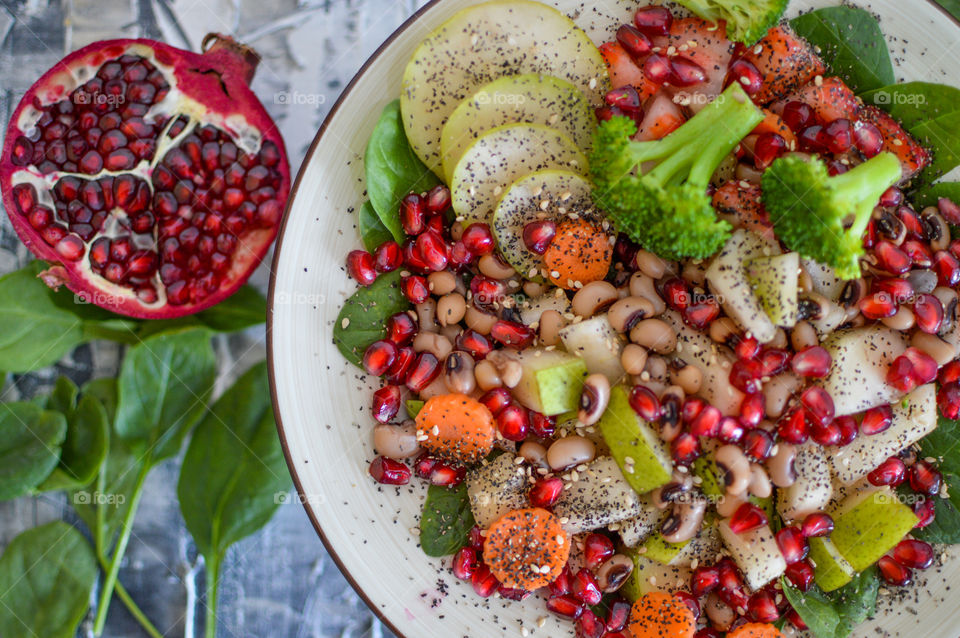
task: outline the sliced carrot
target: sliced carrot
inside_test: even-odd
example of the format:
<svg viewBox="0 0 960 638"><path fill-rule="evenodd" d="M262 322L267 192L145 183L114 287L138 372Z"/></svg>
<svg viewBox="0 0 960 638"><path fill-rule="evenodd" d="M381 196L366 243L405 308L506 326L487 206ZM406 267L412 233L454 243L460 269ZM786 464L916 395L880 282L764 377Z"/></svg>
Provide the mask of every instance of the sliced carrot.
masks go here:
<svg viewBox="0 0 960 638"><path fill-rule="evenodd" d="M496 433L495 419L487 407L478 401L465 395L453 393L436 396L427 400L418 413L415 420L421 446L434 454L466 463L477 462L492 451Z"/></svg>
<svg viewBox="0 0 960 638"><path fill-rule="evenodd" d="M753 97L758 104L765 104L784 97L798 90L819 75L825 73L825 65L812 46L786 25L772 28L765 36L745 53L743 58L756 66L764 80L760 91Z"/></svg>
<svg viewBox="0 0 960 638"><path fill-rule="evenodd" d="M507 587L532 591L548 585L559 576L569 557L571 543L568 535L563 529L558 517L545 509L531 508L510 511L491 525L485 537L483 559L497 579Z"/></svg>
<svg viewBox="0 0 960 638"><path fill-rule="evenodd" d="M648 141L660 139L667 136L685 123L686 119L679 105L674 102L670 95L662 92L652 98L647 104L644 117L639 126L634 139L638 141Z"/></svg>
<svg viewBox="0 0 960 638"><path fill-rule="evenodd" d="M792 149L796 149L796 137L794 133L779 115L763 108L765 116L764 120L751 132L753 134L774 133L782 136L787 144L787 148Z"/></svg>
<svg viewBox="0 0 960 638"><path fill-rule="evenodd" d="M725 183L713 194L713 205L720 218L728 221L736 228L743 228L772 239L774 238L773 229L768 216L760 201L760 187L754 184L742 183L737 180L732 180Z"/></svg>
<svg viewBox="0 0 960 638"><path fill-rule="evenodd" d="M599 48L608 68L612 87L617 88L630 85L637 90L641 100L645 100L657 90L658 86L648 80L642 70L620 44L614 41L602 44Z"/></svg>
<svg viewBox="0 0 960 638"><path fill-rule="evenodd" d="M555 285L572 290L591 282L604 279L608 273L612 262L612 248L608 235L601 228L581 218L564 220L558 226L556 235L544 254L543 258L548 277Z"/></svg>
<svg viewBox="0 0 960 638"><path fill-rule="evenodd" d="M657 591L646 594L635 602L631 610L628 627L630 634L633 638L692 638L696 630L696 622L692 610L680 599L666 592Z"/></svg>
<svg viewBox="0 0 960 638"><path fill-rule="evenodd" d="M783 638L783 635L774 625L766 623L748 623L728 633L726 638Z"/></svg>
<svg viewBox="0 0 960 638"><path fill-rule="evenodd" d="M828 123L841 118L855 120L861 108L861 102L847 85L840 78L832 77L810 83L779 101L773 104L769 109L778 114L782 114L784 105L792 101L798 101L809 105L822 122Z"/></svg>
<svg viewBox="0 0 960 638"><path fill-rule="evenodd" d="M932 159L929 151L920 144L895 120L884 111L872 105L865 105L860 114L861 120L874 124L882 132L884 139L883 150L895 154L900 161L904 176L902 181L906 182L929 165Z"/></svg>

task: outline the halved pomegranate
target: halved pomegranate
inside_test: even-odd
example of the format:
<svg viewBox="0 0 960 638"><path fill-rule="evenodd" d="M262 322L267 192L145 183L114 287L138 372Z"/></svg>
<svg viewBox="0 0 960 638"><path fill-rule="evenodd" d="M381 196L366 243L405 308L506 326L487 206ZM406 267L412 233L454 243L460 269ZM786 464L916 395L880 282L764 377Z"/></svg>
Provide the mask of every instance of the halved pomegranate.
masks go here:
<svg viewBox="0 0 960 638"><path fill-rule="evenodd" d="M289 191L290 176L283 142L276 126L248 86L260 57L255 52L226 36L211 34L205 40L203 54L184 51L150 40L117 40L96 42L67 56L37 81L25 95L11 118L0 162L0 182L4 205L19 236L36 256L53 264L41 276L50 287L65 285L87 301L123 315L145 318L170 318L194 313L221 301L242 285L264 256L276 234Z"/></svg>

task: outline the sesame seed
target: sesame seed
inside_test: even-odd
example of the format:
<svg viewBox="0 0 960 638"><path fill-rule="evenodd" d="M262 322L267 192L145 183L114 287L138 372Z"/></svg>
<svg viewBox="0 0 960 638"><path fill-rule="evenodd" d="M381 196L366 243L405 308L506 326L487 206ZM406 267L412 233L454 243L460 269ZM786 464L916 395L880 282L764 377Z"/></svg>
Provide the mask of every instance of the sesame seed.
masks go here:
<svg viewBox="0 0 960 638"><path fill-rule="evenodd" d="M350 323L350 319L348 317L344 317L344 318L341 323L342 330L343 329L347 329Z"/></svg>

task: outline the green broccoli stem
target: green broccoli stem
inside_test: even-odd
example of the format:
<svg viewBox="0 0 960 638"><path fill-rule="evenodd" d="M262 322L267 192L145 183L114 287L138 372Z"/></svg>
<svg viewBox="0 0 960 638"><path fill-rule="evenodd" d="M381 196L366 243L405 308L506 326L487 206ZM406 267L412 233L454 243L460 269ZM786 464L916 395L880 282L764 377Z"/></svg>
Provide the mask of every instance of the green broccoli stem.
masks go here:
<svg viewBox="0 0 960 638"><path fill-rule="evenodd" d="M842 209L854 212L855 219L848 231L851 237L861 238L866 230L874 209L885 191L900 180L902 176L901 164L896 156L889 152L884 152L844 173L831 178L838 204Z"/></svg>

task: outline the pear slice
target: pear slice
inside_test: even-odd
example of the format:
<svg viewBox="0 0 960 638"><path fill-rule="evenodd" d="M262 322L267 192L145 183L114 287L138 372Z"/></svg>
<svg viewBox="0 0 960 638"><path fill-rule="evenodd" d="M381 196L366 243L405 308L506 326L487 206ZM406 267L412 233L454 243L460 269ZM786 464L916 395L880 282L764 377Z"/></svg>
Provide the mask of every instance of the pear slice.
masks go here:
<svg viewBox="0 0 960 638"><path fill-rule="evenodd" d="M842 502L832 514L835 526L830 537L839 552L857 572L863 571L875 563L902 540L915 526L919 520L910 507L902 503L891 487L881 487L873 490L867 490Z"/></svg>
<svg viewBox="0 0 960 638"><path fill-rule="evenodd" d="M866 327L837 331L825 339L821 344L831 354L833 362L829 375L818 382L833 398L836 416L859 413L867 409L897 401L902 396L901 392L886 383L886 375L894 359L903 353L907 346L905 334L879 324Z"/></svg>
<svg viewBox="0 0 960 638"><path fill-rule="evenodd" d="M507 512L528 506L527 493L529 485L525 474L517 471L516 456L510 453L503 453L488 463L470 472L466 478L467 492L474 519L481 528L485 529Z"/></svg>
<svg viewBox="0 0 960 638"><path fill-rule="evenodd" d="M584 359L589 373L604 374L612 385L619 383L625 375L620 356L625 344L624 337L614 330L606 314L603 314L580 322L571 324L560 330L559 336L567 351Z"/></svg>
<svg viewBox="0 0 960 638"><path fill-rule="evenodd" d="M792 327L797 323L799 257L798 253L792 252L786 254L758 257L746 262L747 276L750 286L770 320L777 326L788 328Z"/></svg>
<svg viewBox="0 0 960 638"><path fill-rule="evenodd" d="M635 549L628 552L634 562L634 570L628 580L619 591L629 600L634 601L648 593L659 591L674 591L686 589L689 585L689 581L692 573L689 564L674 564L668 565L646 558L644 554Z"/></svg>
<svg viewBox="0 0 960 638"><path fill-rule="evenodd" d="M540 296L525 301L520 305L519 309L521 320L525 325L529 325L539 322L542 314L548 310L553 310L562 315L566 315L571 313L571 303L564 290L560 288L553 288L544 293Z"/></svg>
<svg viewBox="0 0 960 638"><path fill-rule="evenodd" d="M586 364L582 358L562 351L531 348L520 352L516 356L522 366L522 375L520 381L513 389L514 398L525 406L548 416L552 416L578 409L583 380L587 375Z"/></svg>
<svg viewBox="0 0 960 638"><path fill-rule="evenodd" d="M626 481L615 460L607 456L597 458L587 466L587 470L579 473L579 478L563 491L559 499L553 508L553 512L562 520L564 529L572 535L592 531L622 521L637 517L643 509L641 498Z"/></svg>
<svg viewBox="0 0 960 638"><path fill-rule="evenodd" d="M801 258L801 265L810 278L813 286L813 291L833 301L837 301L841 294L846 281L837 277L833 267L815 261L809 258Z"/></svg>
<svg viewBox="0 0 960 638"><path fill-rule="evenodd" d="M855 574L855 571L848 561L841 555L832 541L826 537L815 537L809 539L809 558L815 567L815 582L823 591L828 592L838 589L850 582Z"/></svg>
<svg viewBox="0 0 960 638"><path fill-rule="evenodd" d="M808 514L822 510L830 501L833 495L833 487L830 477L829 453L811 440L797 447L793 466L796 477L795 482L788 487L777 490L777 510L783 519L788 522L801 520Z"/></svg>
<svg viewBox="0 0 960 638"><path fill-rule="evenodd" d="M607 408L597 425L629 484L640 494L648 492L669 482L672 474L672 459L666 443L659 437L650 424L638 416L629 403L628 390L621 386L612 387L610 400Z"/></svg>
<svg viewBox="0 0 960 638"><path fill-rule="evenodd" d="M414 419L424 405L425 401L421 400L413 399L407 399L405 402L405 407L409 417Z"/></svg>
<svg viewBox="0 0 960 638"><path fill-rule="evenodd" d="M785 572L786 564L770 527L766 525L742 534L737 534L729 527L729 520L725 519L719 522L719 532L724 544L743 574L746 583L750 589L757 590Z"/></svg>
<svg viewBox="0 0 960 638"><path fill-rule="evenodd" d="M476 140L467 148L456 167L450 182L452 206L464 226L474 222L490 223L501 197L508 187L518 179L532 173L549 169L561 169L583 174L588 170L587 159L568 135L544 125L514 124L492 129Z"/></svg>
<svg viewBox="0 0 960 638"><path fill-rule="evenodd" d="M643 508L639 516L621 522L618 531L622 541L626 547L636 547L642 543L655 532L668 511L659 509L653 506L649 495L641 495L641 501Z"/></svg>
<svg viewBox="0 0 960 638"><path fill-rule="evenodd" d="M553 77L536 73L529 73L499 78L478 88L464 99L450 115L443 127L440 144L444 174L448 183L458 162L468 145L488 130L510 123L525 123L549 125L565 133L585 152L592 147L592 135L597 123L589 101L581 90L569 82Z"/></svg>

